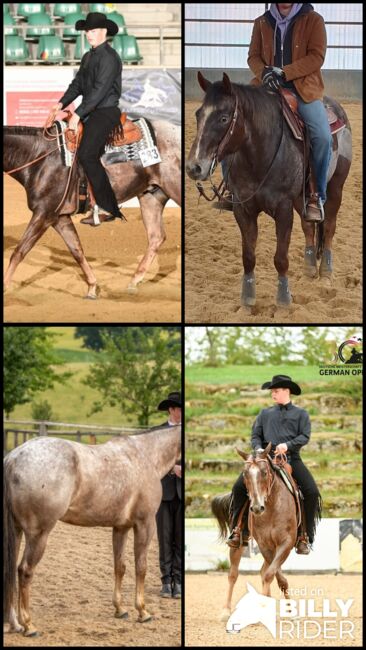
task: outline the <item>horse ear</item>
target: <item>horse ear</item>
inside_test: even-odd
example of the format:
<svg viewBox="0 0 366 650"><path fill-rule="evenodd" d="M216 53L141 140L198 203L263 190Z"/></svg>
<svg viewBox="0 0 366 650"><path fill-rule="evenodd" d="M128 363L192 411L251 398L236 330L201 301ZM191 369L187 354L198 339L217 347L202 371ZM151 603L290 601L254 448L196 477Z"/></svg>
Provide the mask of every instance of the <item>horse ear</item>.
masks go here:
<svg viewBox="0 0 366 650"><path fill-rule="evenodd" d="M263 457L267 457L270 452L272 447L272 443L270 442L269 442L263 453L260 455Z"/></svg>
<svg viewBox="0 0 366 650"><path fill-rule="evenodd" d="M206 79L205 78L199 70L197 76L198 82L203 91L206 93L213 83Z"/></svg>
<svg viewBox="0 0 366 650"><path fill-rule="evenodd" d="M232 87L230 79L226 73L224 71L223 76L223 82L224 88L227 93L228 94L232 94Z"/></svg>
<svg viewBox="0 0 366 650"><path fill-rule="evenodd" d="M247 454L243 452L237 448L236 449L237 453L246 461L248 458L249 454Z"/></svg>

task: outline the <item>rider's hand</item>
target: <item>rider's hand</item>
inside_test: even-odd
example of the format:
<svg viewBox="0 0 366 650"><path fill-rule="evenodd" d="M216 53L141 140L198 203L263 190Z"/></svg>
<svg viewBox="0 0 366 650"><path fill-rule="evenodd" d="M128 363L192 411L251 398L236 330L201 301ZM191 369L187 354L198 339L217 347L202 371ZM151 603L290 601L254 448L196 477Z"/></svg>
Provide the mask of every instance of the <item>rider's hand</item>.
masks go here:
<svg viewBox="0 0 366 650"><path fill-rule="evenodd" d="M51 108L47 117L45 126L48 127L52 126L53 123L55 119L57 113L62 110L62 106L63 107L61 103L58 103Z"/></svg>
<svg viewBox="0 0 366 650"><path fill-rule="evenodd" d="M77 130L78 122L80 121L80 117L75 113L74 112L68 123L68 128L75 131Z"/></svg>
<svg viewBox="0 0 366 650"><path fill-rule="evenodd" d="M262 73L262 84L268 89L276 92L285 80L285 75L284 71L280 68L275 67L271 66L265 66Z"/></svg>
<svg viewBox="0 0 366 650"><path fill-rule="evenodd" d="M286 452L288 448L286 443L282 443L276 446L276 453L284 453Z"/></svg>

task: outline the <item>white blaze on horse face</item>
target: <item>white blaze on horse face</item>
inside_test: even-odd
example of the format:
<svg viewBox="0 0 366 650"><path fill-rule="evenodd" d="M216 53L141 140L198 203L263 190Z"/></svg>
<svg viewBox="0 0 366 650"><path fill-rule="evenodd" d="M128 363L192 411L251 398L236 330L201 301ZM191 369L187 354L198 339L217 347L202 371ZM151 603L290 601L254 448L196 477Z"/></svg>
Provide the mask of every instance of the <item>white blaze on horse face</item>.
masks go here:
<svg viewBox="0 0 366 650"><path fill-rule="evenodd" d="M251 477L251 483L253 491L252 492L253 499L252 500L252 506L257 506L264 507L264 497L261 497L259 491L258 483L260 476L260 470L258 466L253 465L249 470L249 473Z"/></svg>
<svg viewBox="0 0 366 650"><path fill-rule="evenodd" d="M202 113L201 120L198 129L196 137L196 148L192 155L195 160L200 160L200 146L205 126L207 122L208 117L211 115L214 110L214 106L207 106L203 108Z"/></svg>

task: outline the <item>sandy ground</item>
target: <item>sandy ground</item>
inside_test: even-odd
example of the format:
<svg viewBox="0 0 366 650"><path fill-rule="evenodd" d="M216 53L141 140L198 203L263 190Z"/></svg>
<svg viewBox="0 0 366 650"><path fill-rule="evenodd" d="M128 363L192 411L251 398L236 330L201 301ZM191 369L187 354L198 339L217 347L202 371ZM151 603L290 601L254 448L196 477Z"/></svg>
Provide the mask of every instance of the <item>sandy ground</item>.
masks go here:
<svg viewBox="0 0 366 650"><path fill-rule="evenodd" d="M96 275L101 292L98 301L83 300L87 287L81 271L58 234L50 228L16 270L12 284L5 297L4 322L81 322L181 322L181 221L179 208L169 208L164 210L164 222L167 238L144 281L139 287L137 295L128 294L126 289L147 247L147 239L139 208L125 208L124 212L128 221L123 223L119 221L93 228L79 224L82 215L73 217L87 258ZM23 187L8 175L4 178L5 269L8 264L11 254L25 229L31 216Z"/></svg>
<svg viewBox="0 0 366 650"><path fill-rule="evenodd" d="M137 611L134 607L135 587L133 549L133 534L131 530L125 554L127 567L122 588L129 619L115 619L112 601L114 582L112 544L112 530L101 528L83 528L58 522L50 535L44 556L36 569L31 589L31 607L32 619L40 634L37 638L25 638L22 634L13 633L4 635L4 645L9 647L30 646L103 646L181 646L181 601L176 599L163 599L157 595L161 587L158 560L158 544L155 536L148 552L148 566L145 584L145 600L147 608L153 616L152 621L142 624L137 622Z"/></svg>
<svg viewBox="0 0 366 650"><path fill-rule="evenodd" d="M353 597L354 602L350 610L350 615L346 617L354 623L354 640L345 637L342 641L338 639L324 638L323 633L316 639L293 638L295 639L274 639L268 630L262 624L252 625L245 628L238 634L233 635L226 633L225 623L219 621L227 586L227 574L208 575L204 574L192 574L185 577L185 641L187 646L246 647L251 646L285 647L348 646L362 647L362 577L357 575L287 575L290 588L305 588L309 595L314 588L322 597L315 597L315 608L319 610L322 599L329 599L333 610L335 598L340 598L344 601ZM244 576L240 574L234 590L233 605L241 598L247 591L246 584L247 580L261 594L261 581L258 575ZM277 584L272 589L272 596L276 598L281 597ZM309 634L316 634L313 627ZM306 599L314 596L307 595Z"/></svg>
<svg viewBox="0 0 366 650"><path fill-rule="evenodd" d="M276 242L274 221L262 212L259 217L259 230L256 271L257 305L250 310L240 307L241 283L243 274L240 231L231 212L214 210L202 197L197 204L198 194L194 183L186 175L185 218L185 293L186 322L232 323L327 323L362 322L361 298L362 292L362 105L357 102L343 105L351 121L353 146L353 161L343 194L343 200L337 219L337 230L333 241L334 261L334 277L330 286L320 279L311 280L303 276L304 237L299 217L296 213L289 252L290 267L289 280L293 303L288 310L276 307L277 275L273 262ZM194 112L200 104L187 101L185 134L187 155L196 133Z"/></svg>

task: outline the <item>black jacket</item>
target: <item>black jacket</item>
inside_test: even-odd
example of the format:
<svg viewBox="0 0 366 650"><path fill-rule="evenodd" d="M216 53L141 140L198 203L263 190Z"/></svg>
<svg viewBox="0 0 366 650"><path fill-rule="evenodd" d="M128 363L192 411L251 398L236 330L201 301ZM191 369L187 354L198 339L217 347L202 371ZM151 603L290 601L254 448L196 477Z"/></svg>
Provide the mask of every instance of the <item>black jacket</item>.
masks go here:
<svg viewBox="0 0 366 650"><path fill-rule="evenodd" d="M90 50L83 56L78 72L65 93L59 101L64 108L80 95L84 96L80 106L75 111L83 121L95 108L117 107L121 94L121 84L122 62L118 54L106 41L97 47Z"/></svg>
<svg viewBox="0 0 366 650"><path fill-rule="evenodd" d="M262 410L258 415L252 429L252 448L255 450L259 448L265 448L270 441L274 447L282 443L287 443L288 451L293 459L298 458L301 447L307 444L310 440L311 428L310 419L308 413L304 409L297 407L291 402L285 406L276 405Z"/></svg>
<svg viewBox="0 0 366 650"><path fill-rule="evenodd" d="M182 488L181 490L182 479L175 475L168 473L162 480L162 486L163 490L162 501L172 501L177 494L179 499L182 499ZM152 427L150 430L165 428L167 428L170 426L168 422L166 422L158 426ZM176 464L181 465L181 460L178 460Z"/></svg>

